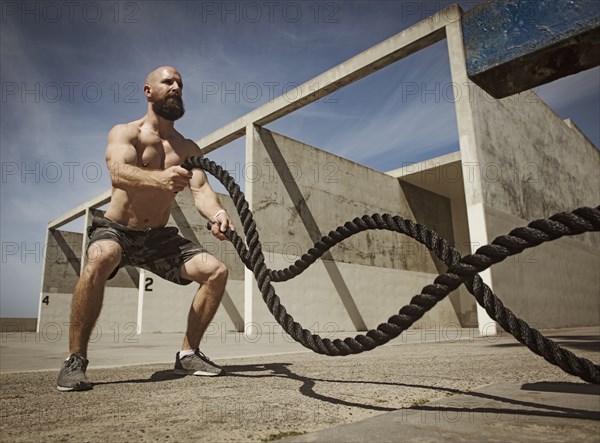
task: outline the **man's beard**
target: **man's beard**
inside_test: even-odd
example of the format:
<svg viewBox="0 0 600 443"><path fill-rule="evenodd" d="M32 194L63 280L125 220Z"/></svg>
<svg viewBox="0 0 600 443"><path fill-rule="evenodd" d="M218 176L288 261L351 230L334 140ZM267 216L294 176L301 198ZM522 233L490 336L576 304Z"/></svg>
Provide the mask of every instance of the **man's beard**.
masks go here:
<svg viewBox="0 0 600 443"><path fill-rule="evenodd" d="M166 96L162 98L157 98L152 104L152 108L155 113L166 120L173 121L177 120L183 116L185 112L183 101L181 97L177 95L173 95L171 96Z"/></svg>

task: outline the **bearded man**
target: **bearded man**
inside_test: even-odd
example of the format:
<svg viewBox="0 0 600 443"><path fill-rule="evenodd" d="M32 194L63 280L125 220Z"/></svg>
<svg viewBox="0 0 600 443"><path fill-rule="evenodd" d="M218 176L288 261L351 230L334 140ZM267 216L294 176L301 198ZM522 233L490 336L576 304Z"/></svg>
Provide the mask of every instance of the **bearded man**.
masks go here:
<svg viewBox="0 0 600 443"><path fill-rule="evenodd" d="M200 284L188 314L187 329L180 352L176 353L174 370L176 374L213 376L224 374L223 369L209 359L198 349L201 338L216 312L224 293L228 275L227 267L199 245L179 235L175 227L166 227L176 194L189 185L197 209L202 216L214 222L212 232L219 240L224 240L226 229L236 230L202 170L189 171L179 166L188 158L201 155L200 149L192 140L186 139L174 128L174 122L183 116L185 111L182 98L183 84L181 76L172 66L163 66L152 71L146 78L144 90L148 102L147 113L139 120L114 126L109 133L106 159L112 182L112 194L109 206L103 217L95 217L87 232L89 243L87 251L88 259L74 290L71 309L69 344L69 356L62 365L56 387L61 391L78 391L91 389L92 385L86 377L88 340L101 310L106 281L114 276L121 266L136 266L150 271L176 284L185 285L195 282Z"/></svg>

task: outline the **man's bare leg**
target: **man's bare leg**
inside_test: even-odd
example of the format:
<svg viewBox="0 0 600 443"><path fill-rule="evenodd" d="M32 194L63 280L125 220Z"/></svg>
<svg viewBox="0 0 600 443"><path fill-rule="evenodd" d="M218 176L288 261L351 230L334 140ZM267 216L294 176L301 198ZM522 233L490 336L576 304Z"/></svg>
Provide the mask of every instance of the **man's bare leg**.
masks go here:
<svg viewBox="0 0 600 443"><path fill-rule="evenodd" d="M76 285L73 296L72 303L70 321L69 349L71 354L78 353L87 358L87 349L90 336L100 313L103 301L104 288L108 277L118 264L121 256L120 246L116 243L109 240L101 240L92 244L88 251L88 261L85 266L82 274Z"/></svg>
<svg viewBox="0 0 600 443"><path fill-rule="evenodd" d="M183 341L182 350L198 348L202 337L213 318L218 308L224 293L228 275L228 271L225 265L209 254L204 253L196 256L192 259L182 265L180 273L182 278L198 282L201 286L196 293L192 302L188 316L188 321L186 334Z"/></svg>

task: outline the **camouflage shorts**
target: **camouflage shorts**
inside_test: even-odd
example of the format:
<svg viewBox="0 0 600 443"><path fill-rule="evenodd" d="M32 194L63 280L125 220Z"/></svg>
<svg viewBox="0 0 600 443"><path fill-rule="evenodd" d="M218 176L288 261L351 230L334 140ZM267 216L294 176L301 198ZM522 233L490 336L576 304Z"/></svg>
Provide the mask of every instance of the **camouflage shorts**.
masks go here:
<svg viewBox="0 0 600 443"><path fill-rule="evenodd" d="M196 255L207 251L199 245L179 235L176 227L170 227L150 228L143 231L139 231L120 224L103 217L94 217L92 225L87 228L87 233L89 240L87 255L91 260L94 252L89 249L94 242L101 240L111 240L120 245L122 252L120 263L110 275L109 279L113 278L122 266L136 266L147 270L167 280L180 285L187 285L192 281L180 278L179 273L181 265Z"/></svg>

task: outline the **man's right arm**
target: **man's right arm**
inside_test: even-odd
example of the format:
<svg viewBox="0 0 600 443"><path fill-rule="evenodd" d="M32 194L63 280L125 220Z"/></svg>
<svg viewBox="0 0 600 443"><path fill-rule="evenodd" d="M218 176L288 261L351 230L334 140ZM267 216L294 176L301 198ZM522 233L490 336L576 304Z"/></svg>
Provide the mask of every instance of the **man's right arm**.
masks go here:
<svg viewBox="0 0 600 443"><path fill-rule="evenodd" d="M138 154L134 145L138 137L138 129L128 125L117 125L109 132L106 154L106 160L113 186L122 189L160 189L173 192L179 192L188 185L190 172L183 168L176 166L163 170L148 170L138 167Z"/></svg>

